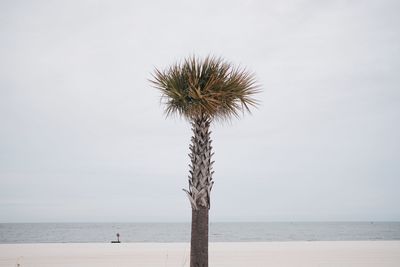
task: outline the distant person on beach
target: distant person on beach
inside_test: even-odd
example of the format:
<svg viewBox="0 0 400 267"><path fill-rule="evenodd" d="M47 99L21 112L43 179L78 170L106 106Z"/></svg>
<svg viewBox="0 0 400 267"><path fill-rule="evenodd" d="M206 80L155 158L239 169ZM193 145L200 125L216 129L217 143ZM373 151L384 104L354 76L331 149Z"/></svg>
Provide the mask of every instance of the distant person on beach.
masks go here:
<svg viewBox="0 0 400 267"><path fill-rule="evenodd" d="M116 234L117 238L117 241L111 241L111 243L120 243L119 236L120 238L120 234L118 233Z"/></svg>

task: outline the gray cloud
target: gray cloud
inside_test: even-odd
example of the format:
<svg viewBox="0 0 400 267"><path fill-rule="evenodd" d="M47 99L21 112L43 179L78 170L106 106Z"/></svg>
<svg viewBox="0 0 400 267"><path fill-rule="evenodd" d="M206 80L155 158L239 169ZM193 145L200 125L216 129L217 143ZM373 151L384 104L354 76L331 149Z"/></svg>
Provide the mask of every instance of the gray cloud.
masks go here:
<svg viewBox="0 0 400 267"><path fill-rule="evenodd" d="M397 207L400 169L399 121L400 117L399 64L399 4L395 1L330 1L288 1L277 3L261 1L204 1L197 3L185 1L70 1L66 2L36 1L13 1L0 4L0 211L0 222L37 221L180 221L190 220L190 206L181 189L186 186L190 126L181 119L164 119L158 93L147 81L154 67L162 67L193 53L203 56L212 53L254 70L265 91L260 96L263 105L250 116L221 125L213 125L216 167L211 214L212 220L400 220L400 213Z"/></svg>

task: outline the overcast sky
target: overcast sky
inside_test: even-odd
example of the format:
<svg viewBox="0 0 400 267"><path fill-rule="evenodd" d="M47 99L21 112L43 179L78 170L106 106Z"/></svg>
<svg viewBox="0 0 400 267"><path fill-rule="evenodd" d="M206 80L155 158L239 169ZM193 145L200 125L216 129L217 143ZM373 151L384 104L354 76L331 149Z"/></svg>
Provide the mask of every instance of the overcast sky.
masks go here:
<svg viewBox="0 0 400 267"><path fill-rule="evenodd" d="M190 204L181 188L187 187L189 142L191 135L189 123L179 118L165 118L157 91L150 86L148 80L154 67L163 68L189 55L216 55L254 71L264 91L258 95L262 105L252 113L230 123L212 125L215 154L215 183L212 193L211 221L283 221L400 220L400 30L399 1L156 1L0 1L0 222L103 222L190 221Z"/></svg>

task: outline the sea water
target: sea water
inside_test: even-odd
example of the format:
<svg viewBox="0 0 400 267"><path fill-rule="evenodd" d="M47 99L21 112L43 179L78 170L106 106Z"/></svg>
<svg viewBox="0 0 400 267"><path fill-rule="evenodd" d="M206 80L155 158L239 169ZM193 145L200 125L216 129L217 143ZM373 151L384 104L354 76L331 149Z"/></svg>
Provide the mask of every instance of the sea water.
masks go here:
<svg viewBox="0 0 400 267"><path fill-rule="evenodd" d="M121 242L190 242L190 223L184 223L1 223L0 228L0 243L75 243L98 242L109 242L116 239L116 233L119 233ZM400 240L400 222L283 222L231 223L221 222L219 223L210 223L210 229L209 238L211 242L257 242L280 241L325 241L370 240Z"/></svg>

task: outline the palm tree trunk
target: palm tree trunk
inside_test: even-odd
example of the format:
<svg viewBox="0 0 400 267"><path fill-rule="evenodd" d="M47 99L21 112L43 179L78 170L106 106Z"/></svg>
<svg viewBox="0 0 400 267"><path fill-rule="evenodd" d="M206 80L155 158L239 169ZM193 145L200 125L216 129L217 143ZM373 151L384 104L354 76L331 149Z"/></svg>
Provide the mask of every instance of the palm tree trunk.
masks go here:
<svg viewBox="0 0 400 267"><path fill-rule="evenodd" d="M190 267L208 267L208 239L209 217L209 209L206 207L201 207L197 210L192 210L192 215L191 238L191 242L190 263Z"/></svg>
<svg viewBox="0 0 400 267"><path fill-rule="evenodd" d="M208 267L208 233L209 219L210 197L210 193L213 184L212 177L212 163L211 158L213 154L211 152L212 149L209 129L210 123L210 119L204 116L195 119L192 124L193 135L190 147L191 152L189 155L191 160L189 180L189 190L184 189L190 201L192 209L191 245L191 250L190 267Z"/></svg>

